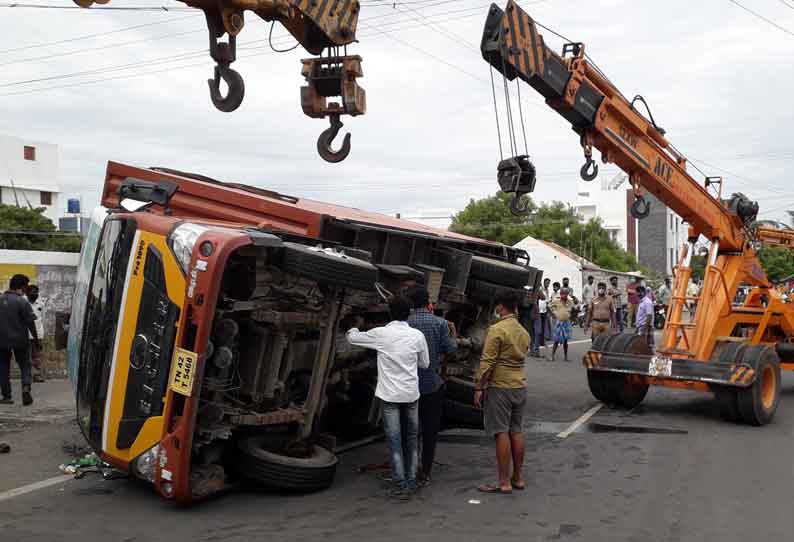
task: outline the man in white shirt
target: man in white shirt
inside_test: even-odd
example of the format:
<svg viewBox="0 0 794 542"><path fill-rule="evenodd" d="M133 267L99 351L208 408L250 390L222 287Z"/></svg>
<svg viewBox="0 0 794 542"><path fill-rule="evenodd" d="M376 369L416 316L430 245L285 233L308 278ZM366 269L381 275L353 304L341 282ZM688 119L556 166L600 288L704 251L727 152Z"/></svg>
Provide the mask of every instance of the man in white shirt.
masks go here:
<svg viewBox="0 0 794 542"><path fill-rule="evenodd" d="M46 378L46 371L43 364L42 353L40 346L40 341L44 336L44 330L43 326L44 316L44 303L39 296L39 289L37 285L30 284L27 289L26 297L31 306L36 319L34 323L37 331L38 341L34 340L33 336L29 333L31 351L32 373L33 382L45 382Z"/></svg>
<svg viewBox="0 0 794 542"><path fill-rule="evenodd" d="M416 490L417 484L416 480L418 461L418 400L420 396L419 387L418 368L427 369L430 364L428 347L424 334L420 331L410 327L406 321L410 315L411 305L405 297L397 296L390 301L389 308L392 321L386 326L374 328L365 332L359 330L363 323L361 318L356 326L347 332L347 341L353 345L377 350L378 379L375 394L383 403L384 430L391 457L393 479L397 486L393 494L400 498L409 498Z"/></svg>

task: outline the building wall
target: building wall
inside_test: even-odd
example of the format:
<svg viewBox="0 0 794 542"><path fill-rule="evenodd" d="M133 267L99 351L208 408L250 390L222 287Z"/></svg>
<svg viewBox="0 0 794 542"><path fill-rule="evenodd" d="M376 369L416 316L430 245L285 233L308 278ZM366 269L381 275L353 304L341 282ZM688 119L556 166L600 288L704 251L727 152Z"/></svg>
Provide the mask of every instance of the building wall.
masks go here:
<svg viewBox="0 0 794 542"><path fill-rule="evenodd" d="M626 210L622 204L625 183L615 187L610 179L601 177L591 182L579 180L577 186L577 198L574 208L585 222L597 217L601 219L602 225L609 232L612 237L624 250L628 250L629 245Z"/></svg>
<svg viewBox="0 0 794 542"><path fill-rule="evenodd" d="M561 252L543 242L529 236L513 246L524 250L529 254L531 265L543 271L543 278L549 278L552 282L561 282L563 277L568 277L574 293L578 298L581 294L582 284L582 274L579 262L567 256Z"/></svg>
<svg viewBox="0 0 794 542"><path fill-rule="evenodd" d="M10 278L15 274L20 273L28 276L32 284L39 286L41 299L45 302L46 311L44 320L45 334L50 336L54 333L56 312L70 312L75 287L77 266L79 261L79 254L73 253L7 250L0 250L0 288L3 292L8 289Z"/></svg>
<svg viewBox="0 0 794 542"><path fill-rule="evenodd" d="M683 243L686 237L687 226L681 223L681 219L673 212L651 194L647 193L645 197L651 202L650 214L647 218L637 221L638 239L637 255L639 263L666 276L671 276Z"/></svg>
<svg viewBox="0 0 794 542"><path fill-rule="evenodd" d="M57 145L15 137L0 135L0 196L3 204L16 205L17 201L20 206L27 207L29 202L34 208L45 206L45 215L57 225L57 219L65 213L65 202L58 197L60 190L59 158ZM52 192L52 205L42 205L40 192ZM26 159L25 147L34 148L35 160Z"/></svg>

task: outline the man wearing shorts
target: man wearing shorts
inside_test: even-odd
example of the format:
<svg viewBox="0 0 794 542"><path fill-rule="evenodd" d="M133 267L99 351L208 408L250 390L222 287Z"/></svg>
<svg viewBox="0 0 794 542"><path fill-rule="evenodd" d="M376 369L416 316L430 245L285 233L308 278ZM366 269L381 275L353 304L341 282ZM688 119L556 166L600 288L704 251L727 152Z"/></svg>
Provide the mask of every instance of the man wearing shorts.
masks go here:
<svg viewBox="0 0 794 542"><path fill-rule="evenodd" d="M495 438L498 470L498 483L481 485L478 490L489 493L511 493L525 488L522 470L524 455L524 442L522 425L523 413L526 402L526 379L524 368L531 338L515 316L519 300L515 293L505 290L494 297L495 310L498 320L488 329L478 371L474 402L476 406L484 408L485 432Z"/></svg>

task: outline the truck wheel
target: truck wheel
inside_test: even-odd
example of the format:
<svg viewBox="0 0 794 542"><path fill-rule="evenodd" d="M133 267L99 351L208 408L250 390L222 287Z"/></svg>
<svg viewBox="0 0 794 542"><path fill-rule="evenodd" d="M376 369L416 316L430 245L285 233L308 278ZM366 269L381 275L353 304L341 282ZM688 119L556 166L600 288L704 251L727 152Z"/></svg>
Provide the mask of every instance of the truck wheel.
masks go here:
<svg viewBox="0 0 794 542"><path fill-rule="evenodd" d="M522 288L529 283L531 272L529 268L479 256L473 256L470 269L470 277L472 278L491 283L512 288Z"/></svg>
<svg viewBox="0 0 794 542"><path fill-rule="evenodd" d="M311 445L306 455L298 457L288 456L272 452L273 439L267 435L255 435L241 438L237 444L237 455L235 463L239 474L245 478L270 488L303 492L317 491L329 487L333 481L338 461L336 456L328 450L319 446Z"/></svg>
<svg viewBox="0 0 794 542"><path fill-rule="evenodd" d="M472 381L466 380L456 377L448 377L445 382L446 387L445 396L452 400L464 403L470 405L474 403L475 383Z"/></svg>
<svg viewBox="0 0 794 542"><path fill-rule="evenodd" d="M508 287L484 281L473 279L468 279L468 294L471 299L479 303L488 304L492 302L495 297L502 292L516 292L519 296L524 296L524 290L519 290L515 288Z"/></svg>
<svg viewBox="0 0 794 542"><path fill-rule="evenodd" d="M744 361L754 367L756 371L756 378L753 384L748 388L741 388L736 391L738 410L742 420L745 424L760 426L769 423L773 418L780 400L781 377L778 356L771 347L764 345L752 345L747 347L744 357Z"/></svg>
<svg viewBox="0 0 794 542"><path fill-rule="evenodd" d="M721 417L727 421L736 422L741 421L737 400L737 388L732 386L716 386L714 390ZM718 343L712 355L712 359L721 363L741 363L748 346L746 343L726 342Z"/></svg>
<svg viewBox="0 0 794 542"><path fill-rule="evenodd" d="M282 247L281 262L281 267L284 271L315 280L319 283L352 289L368 291L373 289L378 276L377 268L371 264L362 260L345 256L328 254L321 250L297 243L285 242Z"/></svg>
<svg viewBox="0 0 794 542"><path fill-rule="evenodd" d="M588 370L588 384L593 395L602 402L629 409L638 406L644 399L650 386L639 376L608 371ZM593 349L597 348L606 353L650 354L651 352L644 338L638 335L625 333L610 335L606 338L598 337Z"/></svg>
<svg viewBox="0 0 794 542"><path fill-rule="evenodd" d="M455 427L464 427L481 429L484 428L483 414L483 410L472 405L449 399L445 399L443 413L444 425Z"/></svg>

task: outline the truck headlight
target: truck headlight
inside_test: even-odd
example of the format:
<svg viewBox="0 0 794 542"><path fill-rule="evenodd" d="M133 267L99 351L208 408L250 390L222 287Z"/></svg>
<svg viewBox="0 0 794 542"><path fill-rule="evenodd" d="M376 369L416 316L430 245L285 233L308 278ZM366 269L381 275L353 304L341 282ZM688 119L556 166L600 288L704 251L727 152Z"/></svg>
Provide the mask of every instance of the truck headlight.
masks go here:
<svg viewBox="0 0 794 542"><path fill-rule="evenodd" d="M174 229L169 237L169 242L173 253L183 270L185 274L187 274L194 246L197 240L204 232L209 231L206 227L191 223L183 223Z"/></svg>
<svg viewBox="0 0 794 542"><path fill-rule="evenodd" d="M155 446L144 452L134 460L132 465L134 474L139 478L140 478L154 484L156 467L158 462L160 446L156 444Z"/></svg>

